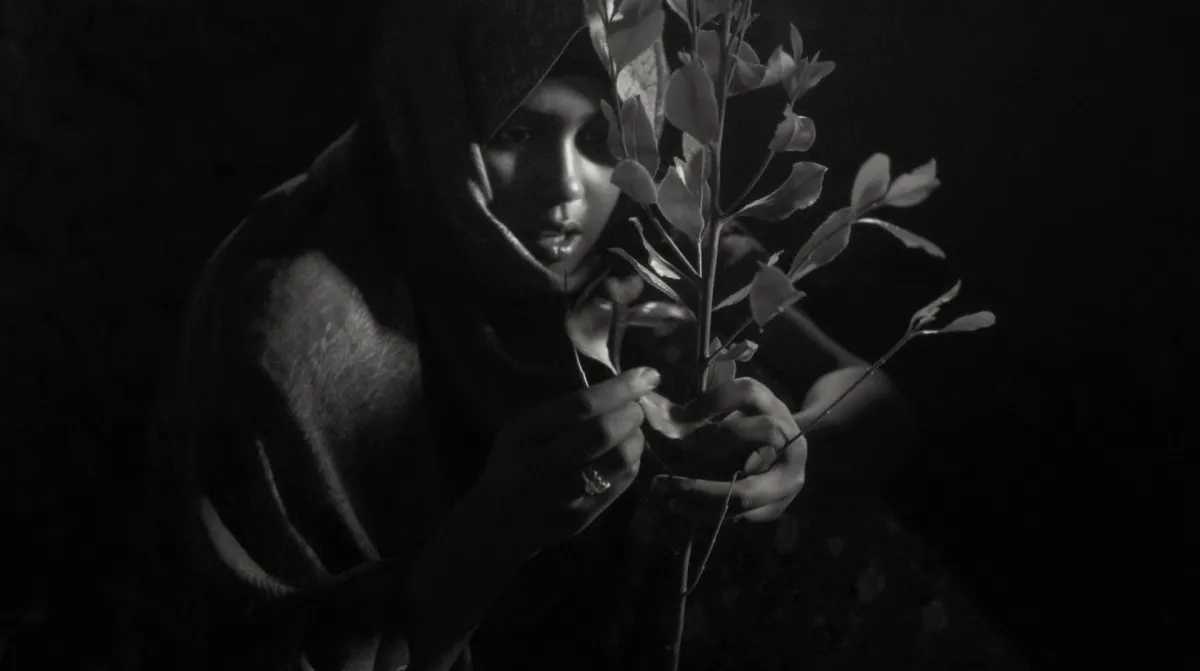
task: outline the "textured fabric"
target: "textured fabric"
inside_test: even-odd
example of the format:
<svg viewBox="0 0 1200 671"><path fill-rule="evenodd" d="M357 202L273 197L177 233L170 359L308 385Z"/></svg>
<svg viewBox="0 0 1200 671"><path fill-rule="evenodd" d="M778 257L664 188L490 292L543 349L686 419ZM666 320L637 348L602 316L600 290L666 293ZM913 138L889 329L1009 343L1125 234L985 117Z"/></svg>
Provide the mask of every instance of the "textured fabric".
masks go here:
<svg viewBox="0 0 1200 671"><path fill-rule="evenodd" d="M380 135L355 126L315 161L310 171L266 195L209 262L190 317L184 363L184 419L192 457L193 493L200 528L194 551L206 590L215 667L230 668L370 668L382 614L332 605L355 602L344 593L348 575L374 571L396 580L446 510L476 481L495 430L518 412L576 386L562 329L562 278L553 278L488 210L488 185L478 153L484 127L498 123L544 76L572 38L586 39L581 3L470 1L454 3L392 3L383 25L384 44L375 76ZM662 75L643 60L621 81L636 94L638 77ZM537 565L562 565L551 551ZM541 580L555 572L534 570ZM659 81L646 88L659 96Z"/></svg>

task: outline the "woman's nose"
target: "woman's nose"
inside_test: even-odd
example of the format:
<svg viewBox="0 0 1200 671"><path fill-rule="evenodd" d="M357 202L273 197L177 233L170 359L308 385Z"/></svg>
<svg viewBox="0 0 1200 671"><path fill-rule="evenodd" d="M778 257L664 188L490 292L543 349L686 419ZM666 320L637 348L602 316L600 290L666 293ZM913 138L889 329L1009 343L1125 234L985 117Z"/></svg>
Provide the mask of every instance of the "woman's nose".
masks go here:
<svg viewBox="0 0 1200 671"><path fill-rule="evenodd" d="M563 142L556 153L555 160L550 162L550 173L547 177L549 191L547 195L555 204L582 199L586 193L581 174L583 158L572 140L571 142Z"/></svg>

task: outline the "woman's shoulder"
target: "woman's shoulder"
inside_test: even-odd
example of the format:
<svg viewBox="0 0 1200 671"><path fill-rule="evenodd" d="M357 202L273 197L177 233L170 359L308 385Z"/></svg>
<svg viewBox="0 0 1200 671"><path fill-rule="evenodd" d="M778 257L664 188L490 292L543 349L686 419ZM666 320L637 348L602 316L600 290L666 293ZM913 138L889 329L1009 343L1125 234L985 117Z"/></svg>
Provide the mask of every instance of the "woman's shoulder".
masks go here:
<svg viewBox="0 0 1200 671"><path fill-rule="evenodd" d="M343 240L338 232L359 227L345 218L361 215L361 211L338 203L347 196L313 178L311 172L293 178L260 197L249 214L209 258L195 292L187 327L190 342L203 341L227 354L250 356L261 365L288 369L310 365L342 369L355 366L356 357L401 361L405 368L416 359L415 318L410 290L399 272L383 287L371 278L364 260L372 250L353 253L356 243ZM278 370L277 374L292 375L292 370Z"/></svg>

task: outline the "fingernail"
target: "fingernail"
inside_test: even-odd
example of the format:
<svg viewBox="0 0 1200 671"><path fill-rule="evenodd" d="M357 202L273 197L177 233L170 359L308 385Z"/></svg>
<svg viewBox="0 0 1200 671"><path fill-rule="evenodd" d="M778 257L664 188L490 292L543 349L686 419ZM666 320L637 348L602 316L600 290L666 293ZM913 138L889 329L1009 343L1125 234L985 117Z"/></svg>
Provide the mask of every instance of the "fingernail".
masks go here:
<svg viewBox="0 0 1200 671"><path fill-rule="evenodd" d="M661 380L661 376L659 372L652 368L644 368L640 375L639 380L642 385L649 389L652 389L657 387Z"/></svg>

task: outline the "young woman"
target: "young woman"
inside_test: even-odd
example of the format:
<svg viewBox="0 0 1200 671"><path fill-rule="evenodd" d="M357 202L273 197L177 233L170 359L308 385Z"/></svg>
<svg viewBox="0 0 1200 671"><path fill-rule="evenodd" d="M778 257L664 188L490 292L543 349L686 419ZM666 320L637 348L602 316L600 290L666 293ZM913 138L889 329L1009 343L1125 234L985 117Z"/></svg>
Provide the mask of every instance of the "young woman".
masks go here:
<svg viewBox="0 0 1200 671"><path fill-rule="evenodd" d="M661 668L677 577L670 546L631 540L630 523L643 500L673 500L675 513L712 521L727 495L726 481L656 477L638 397L661 385L670 365L643 347L645 364L583 390L563 327L563 307L605 264L604 248L628 233L600 106L611 88L591 51L578 2L465 0L447 3L393 3L384 13L367 114L299 176L266 195L210 260L189 319L184 394L195 527L192 548L206 621L206 660L215 668L414 669ZM865 363L826 337L803 315L793 310L764 336L756 373L713 389L688 408L694 418L720 418L705 449L743 457L766 443L781 447L844 390ZM858 492L893 464L903 416L886 376L879 374L857 391L807 440L793 443L769 471L741 480L733 494L734 535L774 534L774 522L805 509L800 490L819 507L819 492ZM760 657L790 667L813 649L804 627L788 628ZM736 610L714 569L713 587L694 596L711 621ZM663 76L661 53L634 78L654 110ZM811 610L812 600L800 594L787 603ZM823 549L823 536L799 541ZM704 643L688 639L698 661Z"/></svg>

